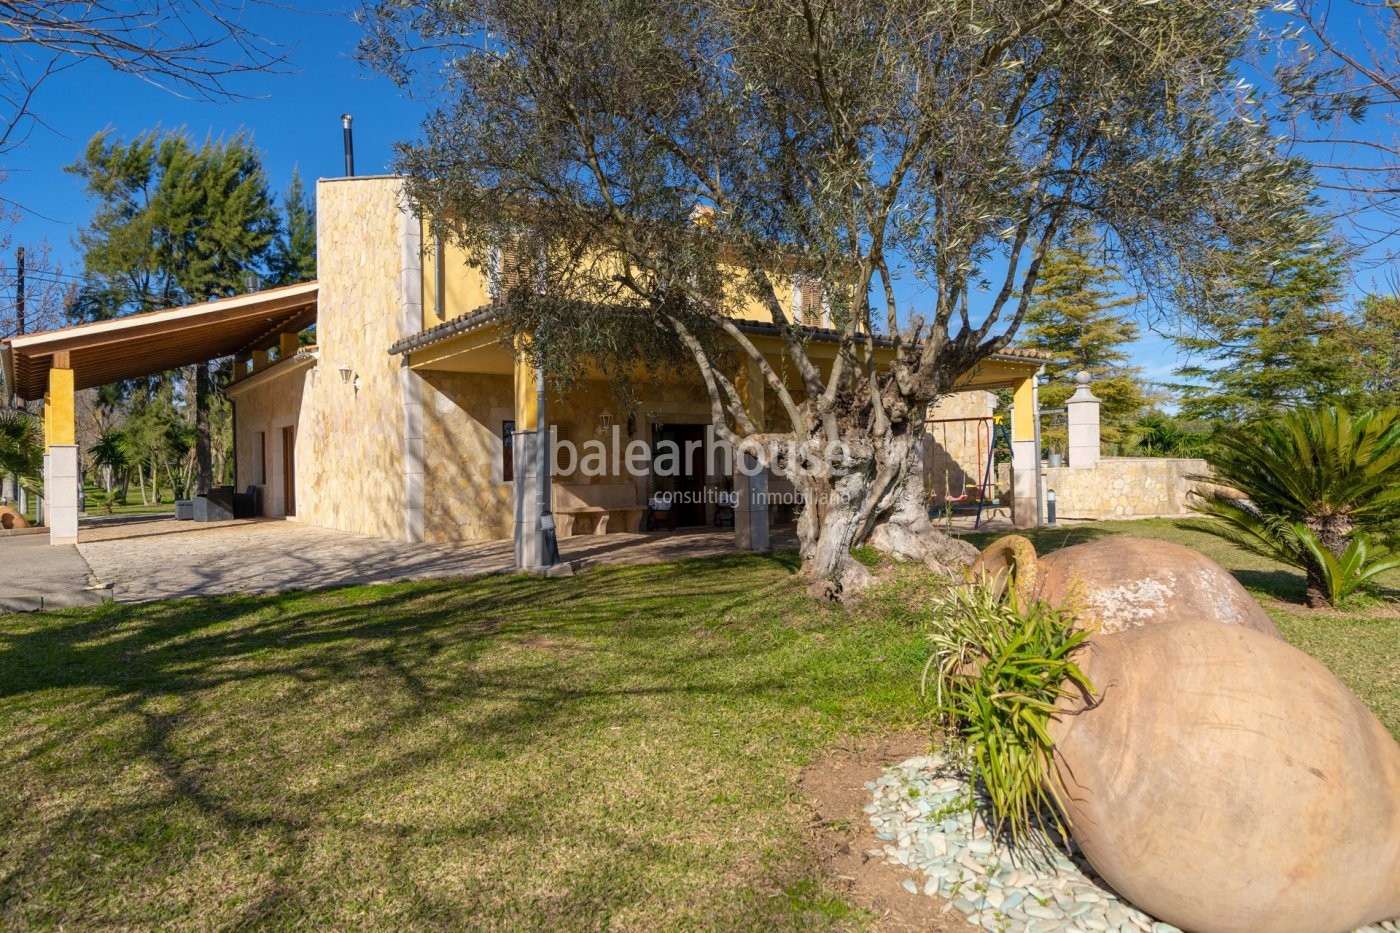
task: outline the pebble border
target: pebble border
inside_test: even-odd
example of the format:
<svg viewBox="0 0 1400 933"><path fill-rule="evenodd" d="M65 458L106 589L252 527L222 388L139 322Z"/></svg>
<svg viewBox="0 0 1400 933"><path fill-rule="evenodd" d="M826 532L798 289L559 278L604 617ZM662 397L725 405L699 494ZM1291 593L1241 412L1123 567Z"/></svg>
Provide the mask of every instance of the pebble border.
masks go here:
<svg viewBox="0 0 1400 933"><path fill-rule="evenodd" d="M942 755L915 757L886 769L881 777L864 785L873 795L873 802L864 808L883 847L867 850L866 856L896 863L921 873L924 881L909 877L901 883L909 893L943 897L975 925L991 931L1046 933L1053 931L1092 931L1096 933L1180 933L1176 927L1154 919L1114 894L1071 847L1046 845L1044 853L1018 853L997 841L985 817L986 809L963 770ZM1358 933L1400 933L1396 920L1362 928Z"/></svg>

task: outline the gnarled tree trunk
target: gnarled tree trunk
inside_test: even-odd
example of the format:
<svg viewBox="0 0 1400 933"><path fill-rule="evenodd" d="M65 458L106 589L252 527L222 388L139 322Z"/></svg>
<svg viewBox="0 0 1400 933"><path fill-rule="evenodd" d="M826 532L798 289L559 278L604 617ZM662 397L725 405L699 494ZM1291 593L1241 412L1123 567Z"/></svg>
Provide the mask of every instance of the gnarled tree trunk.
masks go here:
<svg viewBox="0 0 1400 933"><path fill-rule="evenodd" d="M851 549L867 544L895 559L920 562L938 572L955 574L975 560L978 551L971 545L948 536L928 518L925 497L922 421L897 425L878 435L854 431L845 437L845 456L826 464L829 472L794 477L794 484L807 503L797 527L805 574L809 575L813 595L840 600L850 599L871 582L870 572L850 555Z"/></svg>

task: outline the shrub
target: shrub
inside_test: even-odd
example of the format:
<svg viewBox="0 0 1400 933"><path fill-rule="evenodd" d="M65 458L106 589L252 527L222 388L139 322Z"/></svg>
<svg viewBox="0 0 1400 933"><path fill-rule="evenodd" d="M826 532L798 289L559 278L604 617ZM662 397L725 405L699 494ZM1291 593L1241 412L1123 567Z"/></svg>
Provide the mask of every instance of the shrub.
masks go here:
<svg viewBox="0 0 1400 933"><path fill-rule="evenodd" d="M937 628L928 636L934 648L925 670L923 689L926 696L932 680L934 705L965 753L975 779L983 783L998 823L997 832L1008 832L1016 843L1026 840L1048 813L1063 835L1066 831L1050 777L1053 743L1047 727L1061 697L1073 695L1091 697L1094 689L1071 656L1088 634L1074 631L1072 617L1042 602L1021 603L1012 587L1003 599L985 582L950 588L934 602Z"/></svg>

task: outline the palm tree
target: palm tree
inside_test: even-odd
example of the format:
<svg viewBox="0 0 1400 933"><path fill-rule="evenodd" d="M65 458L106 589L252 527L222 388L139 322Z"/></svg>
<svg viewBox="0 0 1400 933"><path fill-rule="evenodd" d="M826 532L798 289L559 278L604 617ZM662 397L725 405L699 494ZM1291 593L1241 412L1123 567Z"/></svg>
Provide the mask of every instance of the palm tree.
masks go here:
<svg viewBox="0 0 1400 933"><path fill-rule="evenodd" d="M43 442L37 419L28 413L18 409L0 408L0 475L14 474L23 486L36 489L41 481L43 454Z"/></svg>
<svg viewBox="0 0 1400 933"><path fill-rule="evenodd" d="M112 493L114 473L118 474L129 466L125 437L118 431L104 431L89 450L95 464L103 469L104 477L104 490L108 493Z"/></svg>
<svg viewBox="0 0 1400 933"><path fill-rule="evenodd" d="M1392 408L1355 415L1335 407L1316 410L1296 410L1250 429L1221 433L1208 457L1216 473L1192 478L1219 486L1191 493L1191 509L1208 517L1191 525L1305 571L1309 606L1321 606L1333 602L1396 561L1384 560L1387 545L1400 521L1400 409Z"/></svg>

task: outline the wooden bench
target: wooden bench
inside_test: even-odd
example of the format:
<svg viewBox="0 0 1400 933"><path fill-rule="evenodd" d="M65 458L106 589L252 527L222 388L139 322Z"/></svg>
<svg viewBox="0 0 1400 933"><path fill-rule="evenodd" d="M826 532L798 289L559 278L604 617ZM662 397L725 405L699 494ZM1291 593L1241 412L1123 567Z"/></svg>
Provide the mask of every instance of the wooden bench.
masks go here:
<svg viewBox="0 0 1400 933"><path fill-rule="evenodd" d="M638 533L647 507L636 503L637 492L634 484L612 484L590 485L555 485L554 511L557 536L562 539L574 535L578 517L590 517L594 519L592 534L601 535L613 530Z"/></svg>

